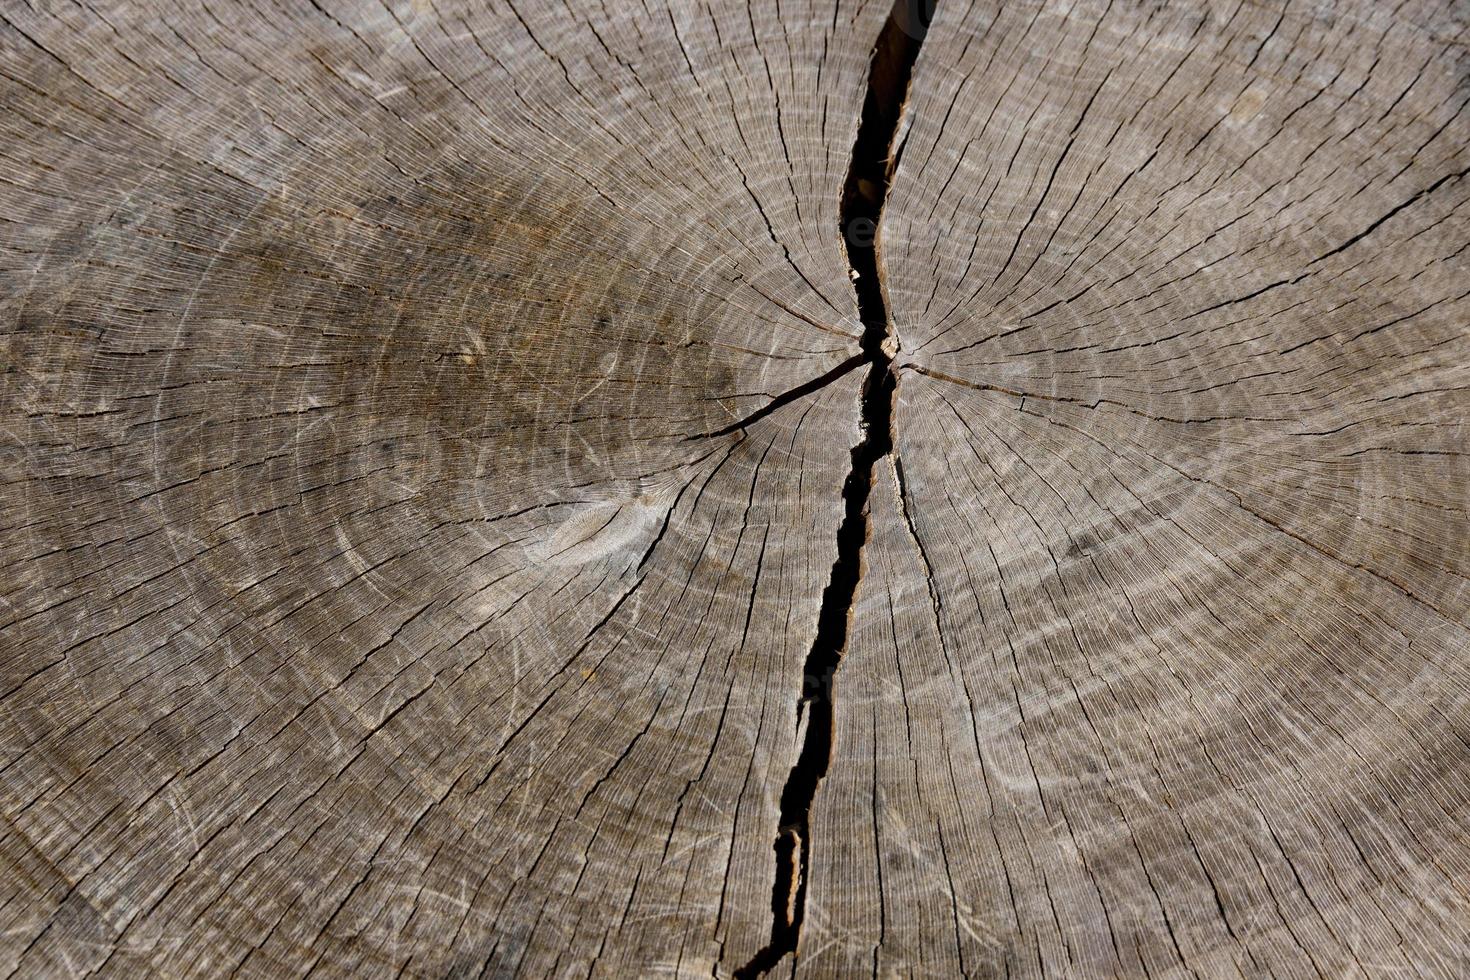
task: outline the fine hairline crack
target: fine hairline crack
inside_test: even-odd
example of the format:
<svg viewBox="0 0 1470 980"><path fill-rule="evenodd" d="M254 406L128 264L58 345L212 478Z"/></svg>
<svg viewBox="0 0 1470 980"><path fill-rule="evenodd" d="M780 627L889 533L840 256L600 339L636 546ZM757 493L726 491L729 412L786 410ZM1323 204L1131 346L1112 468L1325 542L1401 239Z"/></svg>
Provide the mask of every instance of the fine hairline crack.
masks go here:
<svg viewBox="0 0 1470 980"><path fill-rule="evenodd" d="M858 130L840 204L839 219L854 280L857 305L863 328L859 355L816 381L826 384L863 363L869 365L860 400L861 436L851 450L851 465L843 485L844 514L837 531L837 555L821 599L816 634L804 665L803 689L797 705L797 725L806 722L800 748L781 793L779 823L773 847L776 861L770 941L734 974L738 980L762 976L797 948L804 919L810 863L810 812L817 788L829 768L834 731L833 678L847 645L849 619L862 573L863 549L869 534L868 508L876 463L893 453L892 411L896 385L892 362L896 344L886 308L875 238L892 170L890 160L914 66L932 12L933 0L896 0L874 46ZM814 389L805 385L787 394L796 398Z"/></svg>

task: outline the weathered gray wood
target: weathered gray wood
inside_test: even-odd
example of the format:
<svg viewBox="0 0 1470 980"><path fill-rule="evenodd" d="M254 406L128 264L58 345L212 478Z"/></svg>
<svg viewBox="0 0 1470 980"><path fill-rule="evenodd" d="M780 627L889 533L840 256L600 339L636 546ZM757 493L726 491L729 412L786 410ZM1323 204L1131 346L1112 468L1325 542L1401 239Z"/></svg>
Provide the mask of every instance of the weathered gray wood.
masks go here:
<svg viewBox="0 0 1470 980"><path fill-rule="evenodd" d="M854 300L834 227L871 46L887 10L721 5L714 10L423 4L25 6L4 6L5 182L4 807L13 873L0 960L22 972L472 972L633 971L748 959L768 938L775 812L771 797L794 753L792 710L839 513L855 377L724 438L688 439L724 427L849 356Z"/></svg>
<svg viewBox="0 0 1470 980"><path fill-rule="evenodd" d="M1463 975L1470 971L1470 609L1465 430L1470 298L1470 78L1465 10L1435 3L942 3L927 33L912 3L374 2L0 3L0 425L0 970L13 975L755 975ZM883 205L877 255L852 224Z"/></svg>
<svg viewBox="0 0 1470 980"><path fill-rule="evenodd" d="M1470 95L1464 13L1433 4L1204 4L1177 6L1089 3L941 7L921 53L881 242L900 368L892 456L873 492L873 533L837 697L840 755L816 797L814 871L802 969L824 975L872 970L984 975L1459 976L1470 970L1470 673L1466 450Z"/></svg>

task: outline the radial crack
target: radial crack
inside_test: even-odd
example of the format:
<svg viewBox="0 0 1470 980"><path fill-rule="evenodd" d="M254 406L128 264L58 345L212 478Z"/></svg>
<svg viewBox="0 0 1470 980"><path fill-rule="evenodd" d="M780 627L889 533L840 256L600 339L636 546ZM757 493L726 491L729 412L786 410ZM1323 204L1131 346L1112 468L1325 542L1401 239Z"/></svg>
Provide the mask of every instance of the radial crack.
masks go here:
<svg viewBox="0 0 1470 980"><path fill-rule="evenodd" d="M694 434L686 437L685 441L720 437L744 430L757 421L770 415L784 406L824 388L843 377L866 360L865 355L857 354L845 360L827 372L771 398L767 403L748 415L713 431Z"/></svg>
<svg viewBox="0 0 1470 980"><path fill-rule="evenodd" d="M829 769L834 730L833 680L847 643L849 618L862 573L863 549L869 533L868 506L876 463L892 451L892 408L896 384L892 363L895 346L885 305L877 251L877 231L891 173L891 155L913 69L932 11L932 0L896 0L873 50L865 99L840 208L840 222L854 279L857 304L863 327L860 358L869 367L861 398L861 438L851 451L851 467L843 485L844 515L837 532L837 556L822 596L815 638L805 663L803 689L797 708L798 723L806 719L802 745L781 794L780 821L775 840L776 872L772 900L773 923L770 942L734 974L738 978L756 978L797 950L805 909L810 861L810 813L817 787Z"/></svg>

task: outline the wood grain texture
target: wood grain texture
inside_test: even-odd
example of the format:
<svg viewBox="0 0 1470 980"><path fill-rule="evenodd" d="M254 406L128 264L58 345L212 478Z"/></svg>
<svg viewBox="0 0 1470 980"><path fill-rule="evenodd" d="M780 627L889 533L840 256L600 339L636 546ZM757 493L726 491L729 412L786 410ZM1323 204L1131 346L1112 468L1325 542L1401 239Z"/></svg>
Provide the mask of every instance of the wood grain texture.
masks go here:
<svg viewBox="0 0 1470 980"><path fill-rule="evenodd" d="M1434 976L1470 975L1470 468L1465 441L1470 367L1470 13L1457 3L1288 0L965 2L796 0L568 3L321 0L0 1L0 976L71 976Z"/></svg>

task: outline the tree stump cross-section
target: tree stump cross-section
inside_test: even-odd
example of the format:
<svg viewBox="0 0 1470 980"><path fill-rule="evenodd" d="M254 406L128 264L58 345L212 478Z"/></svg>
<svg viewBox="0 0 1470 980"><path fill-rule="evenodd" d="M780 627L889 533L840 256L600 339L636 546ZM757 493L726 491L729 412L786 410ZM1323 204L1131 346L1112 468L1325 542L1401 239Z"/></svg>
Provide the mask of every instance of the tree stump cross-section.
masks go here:
<svg viewBox="0 0 1470 980"><path fill-rule="evenodd" d="M0 482L0 976L1463 976L1470 975L1470 574L1470 9L1430 0L1016 0L700 0L525 3L521 0L0 0Z"/></svg>

